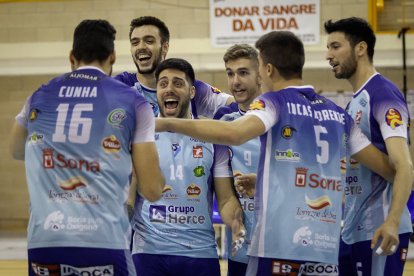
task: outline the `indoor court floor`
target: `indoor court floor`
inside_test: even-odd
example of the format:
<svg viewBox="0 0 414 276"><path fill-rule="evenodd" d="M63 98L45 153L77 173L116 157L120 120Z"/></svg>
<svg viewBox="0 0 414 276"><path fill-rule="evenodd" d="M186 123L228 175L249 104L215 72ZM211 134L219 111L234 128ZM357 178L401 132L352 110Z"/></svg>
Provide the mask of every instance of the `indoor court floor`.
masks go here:
<svg viewBox="0 0 414 276"><path fill-rule="evenodd" d="M0 276L22 276L27 275L27 255L26 251L27 249L25 233L0 233ZM410 246L408 254L408 259L405 268L403 276L414 276L414 243L410 243ZM221 275L227 275L227 263L224 259L220 262L221 270Z"/></svg>

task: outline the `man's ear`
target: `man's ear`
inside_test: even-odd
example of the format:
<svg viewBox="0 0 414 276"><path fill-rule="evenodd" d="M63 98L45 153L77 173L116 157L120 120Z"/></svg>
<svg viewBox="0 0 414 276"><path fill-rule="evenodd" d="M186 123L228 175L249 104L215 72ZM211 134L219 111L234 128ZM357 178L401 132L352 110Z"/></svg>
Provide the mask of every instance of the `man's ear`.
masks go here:
<svg viewBox="0 0 414 276"><path fill-rule="evenodd" d="M368 46L366 42L364 41L362 41L358 43L355 47L355 49L357 56L360 56L358 57L365 55L363 54L367 54L367 50Z"/></svg>
<svg viewBox="0 0 414 276"><path fill-rule="evenodd" d="M77 68L76 61L75 56L74 58L73 50L71 50L69 56L69 58L71 66L71 70L73 71Z"/></svg>
<svg viewBox="0 0 414 276"><path fill-rule="evenodd" d="M275 72L276 69L272 64L268 63L266 65L266 74L270 79L271 77Z"/></svg>
<svg viewBox="0 0 414 276"><path fill-rule="evenodd" d="M190 98L193 99L195 95L196 91L195 93L195 86L193 86L195 85L191 86L190 91Z"/></svg>
<svg viewBox="0 0 414 276"><path fill-rule="evenodd" d="M163 43L162 46L162 53L163 59L165 59L169 49L169 42L167 41Z"/></svg>
<svg viewBox="0 0 414 276"><path fill-rule="evenodd" d="M109 60L111 67L116 61L116 54L115 50L110 54L109 59Z"/></svg>

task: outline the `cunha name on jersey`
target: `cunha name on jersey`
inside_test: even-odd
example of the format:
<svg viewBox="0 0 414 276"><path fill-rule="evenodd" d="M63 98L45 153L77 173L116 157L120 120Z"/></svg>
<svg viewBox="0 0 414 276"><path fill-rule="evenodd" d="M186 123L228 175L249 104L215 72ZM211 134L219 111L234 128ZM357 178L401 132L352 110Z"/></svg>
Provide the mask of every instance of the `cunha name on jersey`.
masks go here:
<svg viewBox="0 0 414 276"><path fill-rule="evenodd" d="M289 114L297 115L302 116L313 117L320 121L336 121L343 125L345 125L345 114L332 110L329 109L315 110L312 112L311 106L302 104L296 103L287 102L287 106Z"/></svg>
<svg viewBox="0 0 414 276"><path fill-rule="evenodd" d="M95 86L62 86L59 91L59 97L62 98L96 98L97 96L97 87Z"/></svg>

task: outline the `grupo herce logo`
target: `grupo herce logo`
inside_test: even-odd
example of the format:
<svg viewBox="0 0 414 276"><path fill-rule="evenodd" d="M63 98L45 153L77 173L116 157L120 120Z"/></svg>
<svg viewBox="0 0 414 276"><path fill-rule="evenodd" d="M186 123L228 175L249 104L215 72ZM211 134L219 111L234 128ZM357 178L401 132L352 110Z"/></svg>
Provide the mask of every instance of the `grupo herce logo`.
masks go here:
<svg viewBox="0 0 414 276"><path fill-rule="evenodd" d="M107 118L107 122L113 126L116 127L120 127L120 125L122 122L127 116L125 110L120 108L118 108L113 110L108 114Z"/></svg>

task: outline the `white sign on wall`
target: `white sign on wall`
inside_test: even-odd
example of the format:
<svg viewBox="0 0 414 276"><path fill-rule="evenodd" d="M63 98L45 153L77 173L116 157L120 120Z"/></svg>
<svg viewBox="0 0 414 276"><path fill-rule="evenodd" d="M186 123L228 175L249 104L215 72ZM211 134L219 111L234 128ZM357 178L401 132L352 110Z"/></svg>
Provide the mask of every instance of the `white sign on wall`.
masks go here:
<svg viewBox="0 0 414 276"><path fill-rule="evenodd" d="M227 47L237 43L245 43L253 45L259 37L268 32L280 30L293 32L302 40L304 44L315 44L319 43L320 35L320 0L210 0L210 37L213 47Z"/></svg>

